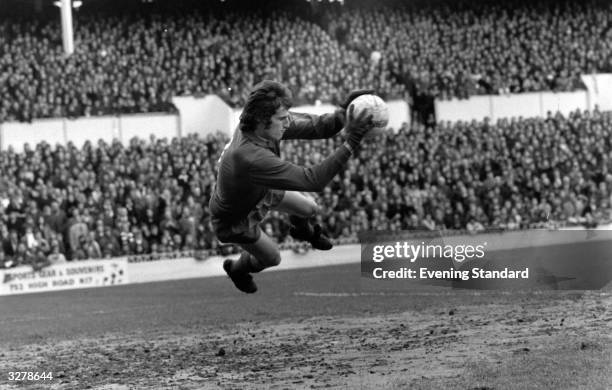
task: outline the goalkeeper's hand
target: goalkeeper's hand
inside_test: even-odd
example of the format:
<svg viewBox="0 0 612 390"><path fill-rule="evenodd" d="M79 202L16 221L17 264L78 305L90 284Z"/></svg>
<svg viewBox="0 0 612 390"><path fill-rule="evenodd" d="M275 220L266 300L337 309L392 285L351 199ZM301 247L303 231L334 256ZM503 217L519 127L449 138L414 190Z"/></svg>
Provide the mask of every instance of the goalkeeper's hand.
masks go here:
<svg viewBox="0 0 612 390"><path fill-rule="evenodd" d="M347 110L349 105L353 100L362 95L369 94L374 94L374 90L370 89L361 89L359 90L355 90L351 91L342 104L339 105L339 107L346 111Z"/></svg>
<svg viewBox="0 0 612 390"><path fill-rule="evenodd" d="M347 121L347 111L348 107L353 100L362 95L369 94L374 94L374 90L368 89L361 89L359 90L355 90L351 91L345 99L343 103L340 104L338 110L337 108L335 112L337 127L338 129L344 127Z"/></svg>
<svg viewBox="0 0 612 390"><path fill-rule="evenodd" d="M367 110L363 110L356 116L354 112L355 110L354 106L350 106L348 111L347 120L345 131L347 137L346 142L353 153L359 145L364 136L374 127L373 118L373 114L368 114Z"/></svg>

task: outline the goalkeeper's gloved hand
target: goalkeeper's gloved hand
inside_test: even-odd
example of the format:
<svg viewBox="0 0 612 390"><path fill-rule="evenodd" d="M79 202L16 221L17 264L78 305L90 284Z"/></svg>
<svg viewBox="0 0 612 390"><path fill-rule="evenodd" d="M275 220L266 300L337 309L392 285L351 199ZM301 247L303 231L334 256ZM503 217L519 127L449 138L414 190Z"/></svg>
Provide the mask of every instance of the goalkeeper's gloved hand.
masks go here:
<svg viewBox="0 0 612 390"><path fill-rule="evenodd" d="M342 108L342 109L346 111L347 110L350 103L356 98L362 95L369 94L374 94L374 90L370 89L360 89L358 90L354 90L350 92L343 103L338 106Z"/></svg>
<svg viewBox="0 0 612 390"><path fill-rule="evenodd" d="M351 106L348 111L347 119L347 123L345 128L345 132L347 136L346 142L351 150L353 153L359 145L364 136L374 127L373 119L373 115L364 110L355 116L354 110L354 106Z"/></svg>
<svg viewBox="0 0 612 390"><path fill-rule="evenodd" d="M343 128L347 121L347 111L348 107L353 100L358 97L362 95L369 94L374 94L374 90L370 89L360 89L351 91L345 99L343 103L340 104L338 109L335 112L337 129Z"/></svg>

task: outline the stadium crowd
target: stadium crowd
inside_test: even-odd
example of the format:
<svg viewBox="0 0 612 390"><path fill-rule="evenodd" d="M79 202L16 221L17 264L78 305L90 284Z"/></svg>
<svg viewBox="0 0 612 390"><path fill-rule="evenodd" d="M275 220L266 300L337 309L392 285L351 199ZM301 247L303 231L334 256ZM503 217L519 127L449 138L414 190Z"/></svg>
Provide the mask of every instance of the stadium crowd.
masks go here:
<svg viewBox="0 0 612 390"><path fill-rule="evenodd" d="M390 230L409 229L466 229L473 232L486 228L507 229L550 226L554 224L579 223L590 226L611 220L612 168L612 113L595 111L547 118L501 120L496 123L441 123L431 128L417 123L396 132L384 133L363 145L357 158L351 160L345 172L337 176L316 198L322 209L317 218L331 237L337 240L353 240L359 231L370 229ZM86 143L82 148L41 143L33 147L26 144L22 153L11 149L0 153L0 241L0 263L8 266L132 255L201 250L211 253L221 249L211 230L208 202L214 180L215 164L228 138L220 135L201 138L194 135L179 139L133 139L128 146L115 142ZM313 164L329 154L342 140L337 138L317 141L285 141L282 152L284 158L299 164ZM263 223L263 229L281 242L290 242L287 217L273 211Z"/></svg>
<svg viewBox="0 0 612 390"><path fill-rule="evenodd" d="M154 12L111 14L80 13L75 19L75 53L67 57L62 53L60 25L56 19L0 19L0 123L50 117L72 117L173 110L172 96L217 94L233 106L242 106L251 85L265 77L280 80L291 88L296 106L318 101L337 103L351 90L367 85L384 98L405 98L413 101L421 95L443 99L465 98L475 94L498 94L537 91L570 91L581 87L580 74L612 71L612 6L605 1L567 2L513 0L503 3L486 0L476 2L439 0L365 9L341 7L318 14L304 15L281 9L274 12ZM322 209L317 220L334 240L352 240L362 230L513 229L572 223L591 226L612 220L612 113L595 111L540 119L515 118L496 122L445 123L417 122L365 144L356 159L317 197ZM62 146L45 143L0 153L0 266L186 251L224 251L211 230L208 202L214 180L215 164L228 137L217 135L204 139L193 136L177 139L133 139L127 147L118 142ZM292 141L283 143L283 157L300 165L314 164L335 149L340 139L310 142ZM286 216L272 211L261 227L281 242L292 244Z"/></svg>
<svg viewBox="0 0 612 390"><path fill-rule="evenodd" d="M382 77L373 69L363 68L355 53L339 45L316 24L282 13L265 17L231 13L215 17L196 14L178 16L120 17L97 18L84 16L76 29L77 43L74 54L66 58L62 53L59 26L54 22L23 23L5 22L0 25L0 80L0 93L11 98L0 101L0 121L26 121L41 117L67 117L172 110L171 96L216 94L232 105L241 106L253 82L265 77L283 80L291 87L297 103L310 103L316 100L337 101L350 90L358 87L366 80L373 88L400 96L403 90L401 86L392 84L388 77Z"/></svg>
<svg viewBox="0 0 612 390"><path fill-rule="evenodd" d="M612 71L612 5L601 2L527 2L514 0L505 2L472 1L418 3L409 8L397 8L353 9L340 12L329 22L328 31L342 44L380 62L381 69L386 69L392 78L404 84L412 94L429 94L441 99L464 98L477 94L498 94L539 91L570 91L584 87L579 75Z"/></svg>
<svg viewBox="0 0 612 390"><path fill-rule="evenodd" d="M351 90L367 84L385 98L413 98L425 94L445 99L479 94L551 90L566 91L581 87L580 74L612 71L612 15L609 4L593 1L557 4L553 2L516 0L508 2L465 2L441 1L415 6L379 7L373 11L346 8L317 18L283 11L267 14L260 12L246 14L235 11L217 14L195 11L189 13L104 15L80 13L75 18L75 53L67 58L62 52L60 23L54 19L0 20L0 95L0 122L49 117L66 117L173 110L171 96L216 93L232 105L242 106L249 87L262 78L273 78L291 86L297 103L329 102L336 103Z"/></svg>

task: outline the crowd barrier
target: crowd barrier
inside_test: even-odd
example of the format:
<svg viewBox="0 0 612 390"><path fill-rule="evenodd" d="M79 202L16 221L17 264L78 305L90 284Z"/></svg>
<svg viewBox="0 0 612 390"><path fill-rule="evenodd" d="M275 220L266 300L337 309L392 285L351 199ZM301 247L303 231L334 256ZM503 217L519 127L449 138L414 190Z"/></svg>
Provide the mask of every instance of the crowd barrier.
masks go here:
<svg viewBox="0 0 612 390"><path fill-rule="evenodd" d="M193 257L190 251L160 258L147 255L100 260L73 262L50 266L35 271L30 265L0 271L0 296L71 289L108 286L122 284L143 283L220 276L225 276L221 263L229 256L210 256L199 260ZM552 230L541 229L529 230L487 232L475 235L464 232L452 234L439 235L437 243L448 245L458 245L475 242L486 243L486 250L490 252L536 248L542 248L542 257L546 257L546 247L576 243L600 242L607 243L612 242L612 223L593 229L575 227ZM286 250L281 250L282 264L274 269L279 271L294 269L320 267L361 262L362 247L358 244L337 245L331 252ZM545 259L549 267L561 269L570 274L590 259L576 259L572 257L563 264L555 264L555 259ZM422 242L433 243L432 239L426 239L421 235L414 236L409 232L402 232L396 237L381 239L381 243L385 242L406 241L416 245ZM598 265L602 272L612 273L612 259L609 258L603 262L600 258ZM526 261L517 257L516 262Z"/></svg>
<svg viewBox="0 0 612 390"><path fill-rule="evenodd" d="M117 139L126 146L133 137L148 138L153 135L157 138L168 138L179 137L191 134L197 134L203 137L220 132L231 136L239 121L242 109L233 109L216 95L209 95L202 97L175 97L171 100L178 110L178 115L165 113L131 114L112 116L85 117L73 119L64 118L38 119L30 123L16 122L0 123L0 150L6 150L9 146L20 152L26 142L32 146L44 141L54 145L58 143L64 145L71 141L79 148L87 141L94 143L101 139L107 142ZM399 101L387 101L390 113L390 127L398 129L405 123L409 123L410 116L407 102ZM291 109L297 112L320 114L332 112L338 107L331 105L322 104L309 106L299 106Z"/></svg>
<svg viewBox="0 0 612 390"><path fill-rule="evenodd" d="M559 112L565 115L577 110L586 110L588 106L587 90L576 92L552 93L547 92L539 93L527 93L508 95L491 95L475 96L463 100L455 99L435 102L436 117L437 121L468 121L475 120L480 121L487 117L494 121L502 118L521 117L525 118L534 117L544 117L550 112L554 114Z"/></svg>
<svg viewBox="0 0 612 390"><path fill-rule="evenodd" d="M165 113L129 114L113 116L86 117L73 119L61 118L35 120L31 123L9 122L0 124L0 149L5 150L10 146L21 151L25 143L32 145L45 141L53 144L73 142L78 148L86 141L96 142L100 139L110 142L116 138L126 146L132 137L147 138L151 135L161 138L179 137L194 133L203 136L220 132L231 135L238 124L241 109L233 109L217 96L209 95L201 97L174 97L172 101L178 110L178 115ZM588 89L581 91L556 93L550 92L501 95L476 96L463 100L435 101L436 116L439 121L460 121L481 120L487 117L493 120L509 117L544 117L549 112L567 114L576 110L591 110L597 107L603 111L612 110L612 74L582 75L583 82ZM410 124L410 114L407 102L400 100L387 101L390 113L389 127L397 130L404 124ZM318 114L333 112L337 108L329 103L293 107L294 111Z"/></svg>
<svg viewBox="0 0 612 390"><path fill-rule="evenodd" d="M587 87L588 109L592 110L596 107L603 111L608 111L612 110L612 74L593 74L589 75L583 75L581 78L583 82Z"/></svg>
<svg viewBox="0 0 612 390"><path fill-rule="evenodd" d="M3 151L12 146L17 152L23 150L24 144L28 143L31 147L41 142L46 142L52 145L59 144L65 145L70 141L80 148L87 141L94 143L101 139L107 142L111 142L116 139L127 146L132 137L147 138L151 135L161 138L171 138L179 135L179 116L175 114L159 113L151 113L147 114L129 114L114 116L85 117L73 119L63 118L43 119L35 120L31 123L17 122L0 123L0 146Z"/></svg>
<svg viewBox="0 0 612 390"><path fill-rule="evenodd" d="M234 110L216 95L208 95L203 97L196 97L192 96L184 97L173 97L172 101L180 113L180 134L184 135L191 134L198 134L204 136L208 134L213 134L219 131L229 135L234 126L233 117Z"/></svg>
<svg viewBox="0 0 612 390"><path fill-rule="evenodd" d="M580 77L587 89L573 92L540 92L515 94L474 96L467 99L435 100L436 117L438 121L468 121L475 120L480 121L485 118L489 118L494 121L501 118L520 117L526 118L535 117L545 117L550 111L553 115L558 112L566 115L577 110L593 110L596 106L602 111L612 110L612 74L591 74Z"/></svg>

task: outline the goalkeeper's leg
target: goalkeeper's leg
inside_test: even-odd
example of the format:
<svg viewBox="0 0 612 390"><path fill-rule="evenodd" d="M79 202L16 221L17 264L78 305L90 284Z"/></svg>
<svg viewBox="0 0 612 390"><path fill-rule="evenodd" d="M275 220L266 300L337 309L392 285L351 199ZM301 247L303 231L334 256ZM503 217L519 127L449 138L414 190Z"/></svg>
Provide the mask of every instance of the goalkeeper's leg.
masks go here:
<svg viewBox="0 0 612 390"><path fill-rule="evenodd" d="M228 259L224 261L223 268L237 288L246 293L253 293L258 291L251 274L259 272L267 268L279 265L281 260L279 249L275 241L267 235L260 231L259 238L253 243L240 243L239 246L244 250L238 260L232 260Z"/></svg>
<svg viewBox="0 0 612 390"><path fill-rule="evenodd" d="M288 213L292 227L290 231L291 236L296 239L309 242L315 249L324 250L329 250L333 246L328 238L323 234L321 226L317 224L312 224L310 220L316 215L319 210L318 206L312 197L296 191L286 191L280 203L274 207L277 210Z"/></svg>

